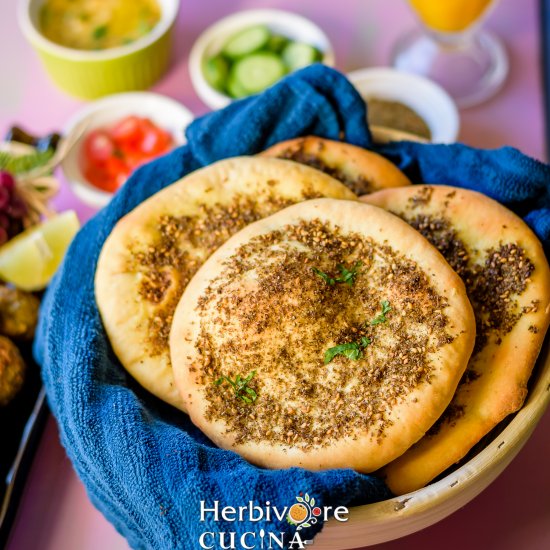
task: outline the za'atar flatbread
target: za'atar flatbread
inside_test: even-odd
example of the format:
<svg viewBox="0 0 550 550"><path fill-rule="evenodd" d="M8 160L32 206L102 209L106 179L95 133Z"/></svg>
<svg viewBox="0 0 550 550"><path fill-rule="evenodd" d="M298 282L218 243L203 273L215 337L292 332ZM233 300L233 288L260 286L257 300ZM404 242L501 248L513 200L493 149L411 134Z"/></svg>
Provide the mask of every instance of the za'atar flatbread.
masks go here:
<svg viewBox="0 0 550 550"><path fill-rule="evenodd" d="M297 202L318 197L354 199L355 195L340 182L311 168L280 159L253 157L240 157L221 161L191 174L154 195L119 221L104 244L98 263L95 282L95 294L105 329L115 352L122 364L141 385L161 399L183 410L185 406L174 384L168 347L168 339L173 313L184 289L203 262L232 235L250 223Z"/></svg>
<svg viewBox="0 0 550 550"><path fill-rule="evenodd" d="M300 203L244 228L219 248L204 264L187 287L175 311L169 342L175 378L192 421L218 446L234 450L253 463L272 468L298 466L314 470L347 467L364 472L374 471L398 456L420 439L446 408L466 367L474 343L475 323L462 281L433 247L405 222L381 209L353 201L321 199Z"/></svg>
<svg viewBox="0 0 550 550"><path fill-rule="evenodd" d="M411 185L410 180L392 163L382 156L354 145L313 136L307 136L278 143L260 154L267 156L287 159L313 167L330 175L342 182L359 196L382 189Z"/></svg>
<svg viewBox="0 0 550 550"><path fill-rule="evenodd" d="M395 494L403 494L422 487L463 457L486 434L508 415L521 407L527 394L527 384L544 339L550 319L550 271L541 243L525 223L516 215L495 201L480 193L446 186L415 186L406 188L383 191L364 197L365 201L392 211L412 225L434 245L463 279L476 316L477 333L476 344L466 372L448 409L422 440L384 470L388 485Z"/></svg>

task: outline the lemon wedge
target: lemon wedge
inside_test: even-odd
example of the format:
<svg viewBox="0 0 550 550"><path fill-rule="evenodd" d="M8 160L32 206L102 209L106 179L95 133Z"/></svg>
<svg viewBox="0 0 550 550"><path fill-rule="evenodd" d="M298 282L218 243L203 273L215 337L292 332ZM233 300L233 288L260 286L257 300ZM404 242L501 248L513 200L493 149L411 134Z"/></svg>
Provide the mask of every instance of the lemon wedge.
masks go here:
<svg viewBox="0 0 550 550"><path fill-rule="evenodd" d="M0 247L0 278L23 290L30 291L40 290L46 287L61 263L68 247L80 226L76 213L72 211L67 211L24 231Z"/></svg>

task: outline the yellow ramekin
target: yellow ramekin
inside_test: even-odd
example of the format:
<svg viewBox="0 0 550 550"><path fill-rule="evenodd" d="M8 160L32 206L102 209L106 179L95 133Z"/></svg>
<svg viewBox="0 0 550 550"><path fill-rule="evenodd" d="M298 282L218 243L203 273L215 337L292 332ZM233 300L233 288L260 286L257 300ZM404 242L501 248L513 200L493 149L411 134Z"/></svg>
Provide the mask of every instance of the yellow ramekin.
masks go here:
<svg viewBox="0 0 550 550"><path fill-rule="evenodd" d="M146 89L153 85L165 72L169 65L171 49L171 36L181 0L158 0L161 10L161 19L150 33L130 44L119 47L96 51L88 51L69 48L56 44L43 36L40 31L38 21L40 7L45 0L19 0L18 9L18 19L20 28L41 59L49 75L58 86L69 94L86 99L94 99L113 93Z"/></svg>

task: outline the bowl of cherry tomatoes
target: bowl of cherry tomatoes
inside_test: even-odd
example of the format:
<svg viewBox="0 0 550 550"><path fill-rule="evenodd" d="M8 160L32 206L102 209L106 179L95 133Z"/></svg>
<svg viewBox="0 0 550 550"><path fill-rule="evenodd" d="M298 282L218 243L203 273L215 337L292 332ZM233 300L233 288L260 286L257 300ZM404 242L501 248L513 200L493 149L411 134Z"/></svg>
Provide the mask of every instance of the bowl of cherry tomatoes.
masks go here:
<svg viewBox="0 0 550 550"><path fill-rule="evenodd" d="M68 138L73 136L77 137L76 143L62 162L63 174L77 196L88 205L99 208L105 206L116 192L124 185L132 172L140 166L169 152L176 147L185 143L184 130L194 117L188 109L176 101L161 95L147 92L136 92L112 95L94 102L78 112L67 124L63 134Z"/></svg>

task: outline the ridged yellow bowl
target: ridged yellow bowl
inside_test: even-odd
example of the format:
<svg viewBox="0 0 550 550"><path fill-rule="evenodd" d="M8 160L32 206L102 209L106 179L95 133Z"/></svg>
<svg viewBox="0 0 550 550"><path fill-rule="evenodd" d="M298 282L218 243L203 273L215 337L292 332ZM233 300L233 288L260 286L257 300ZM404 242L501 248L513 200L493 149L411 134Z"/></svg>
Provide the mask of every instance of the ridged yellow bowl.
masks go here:
<svg viewBox="0 0 550 550"><path fill-rule="evenodd" d="M161 19L151 32L130 44L119 47L95 51L78 50L58 45L44 37L40 32L39 23L40 8L45 0L19 0L18 9L18 21L24 35L38 54L52 80L62 89L72 95L86 99L94 99L110 94L119 92L148 89L166 72L170 59L172 31L179 8L180 0L158 0L161 10Z"/></svg>

